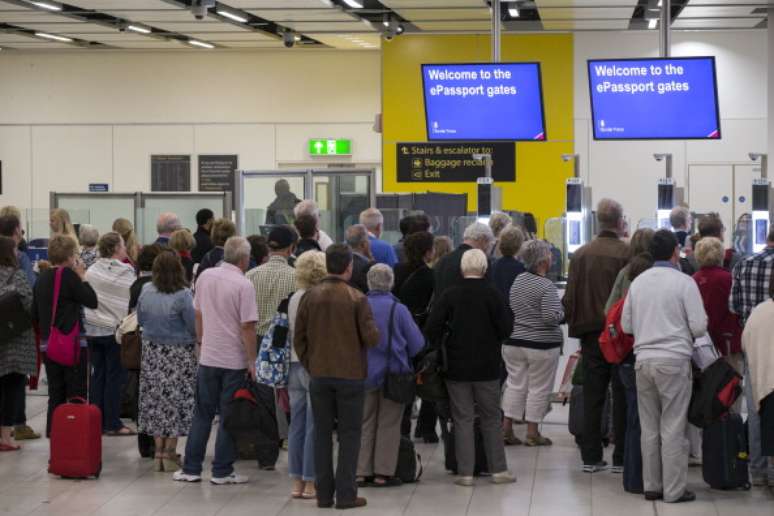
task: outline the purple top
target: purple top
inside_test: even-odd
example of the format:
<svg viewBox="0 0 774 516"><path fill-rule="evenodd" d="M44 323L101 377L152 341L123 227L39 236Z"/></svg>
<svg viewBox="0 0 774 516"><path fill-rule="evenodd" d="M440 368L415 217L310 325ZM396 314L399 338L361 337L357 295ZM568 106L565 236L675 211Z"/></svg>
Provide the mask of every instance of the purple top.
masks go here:
<svg viewBox="0 0 774 516"><path fill-rule="evenodd" d="M380 388L383 384L387 366L387 357L390 313L393 303L397 303L394 315L392 335L392 356L390 366L390 373L406 373L414 371L409 358L417 355L425 346L425 339L406 306L400 303L390 292L371 291L367 295L380 336L378 346L368 349L368 376L366 382L366 389Z"/></svg>

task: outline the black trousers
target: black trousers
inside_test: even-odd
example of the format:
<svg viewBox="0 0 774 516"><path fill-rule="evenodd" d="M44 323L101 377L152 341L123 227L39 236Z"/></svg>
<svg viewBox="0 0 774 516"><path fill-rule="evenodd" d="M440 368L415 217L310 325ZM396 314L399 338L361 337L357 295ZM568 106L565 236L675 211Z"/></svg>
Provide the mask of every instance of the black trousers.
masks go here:
<svg viewBox="0 0 774 516"><path fill-rule="evenodd" d="M25 390L26 376L18 373L10 373L0 377L0 426L7 427L11 427L22 423L18 420L19 406L20 402L23 406L25 399Z"/></svg>
<svg viewBox="0 0 774 516"><path fill-rule="evenodd" d="M436 427L437 427L438 417L436 410L435 403L430 401L422 400L414 434L415 437L437 436ZM411 436L411 416L413 408L413 404L409 404L405 407L401 423L401 435L410 438Z"/></svg>
<svg viewBox="0 0 774 516"><path fill-rule="evenodd" d="M617 367L607 362L601 352L599 346L599 333L585 334L581 339L583 376L584 416L583 443L581 449L583 464L594 464L600 462L603 458L603 437L601 433L602 425L603 409L609 386L612 384L613 400L613 427L615 447L613 455L613 463L617 466L623 465L626 434L626 422L627 418L625 390L618 374Z"/></svg>
<svg viewBox="0 0 774 516"><path fill-rule="evenodd" d="M54 362L45 357L44 360L48 382L48 390L49 394L46 431L46 436L50 438L51 423L51 419L54 409L68 400L73 397L78 397L87 398L88 353L82 348L80 355L80 363L74 366L63 366Z"/></svg>
<svg viewBox="0 0 774 516"><path fill-rule="evenodd" d="M356 470L359 456L365 393L363 380L348 380L332 378L313 378L310 382L310 394L314 421L315 449L314 453L317 495L318 503L323 504L333 503L335 497L337 504L348 504L354 502L357 496ZM336 421L339 446L336 474L333 469L333 437L334 421Z"/></svg>

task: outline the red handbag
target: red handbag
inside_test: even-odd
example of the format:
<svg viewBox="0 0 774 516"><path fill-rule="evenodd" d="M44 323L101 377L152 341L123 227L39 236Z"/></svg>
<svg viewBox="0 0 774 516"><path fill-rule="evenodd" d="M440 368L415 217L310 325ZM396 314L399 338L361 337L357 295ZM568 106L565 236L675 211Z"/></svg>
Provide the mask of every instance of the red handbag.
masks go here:
<svg viewBox="0 0 774 516"><path fill-rule="evenodd" d="M71 331L65 334L54 326L59 298L63 271L63 267L58 267L55 274L55 281L53 297L53 304L51 320L50 332L46 354L50 360L63 366L72 366L80 363L80 332L81 334L80 322L76 322Z"/></svg>

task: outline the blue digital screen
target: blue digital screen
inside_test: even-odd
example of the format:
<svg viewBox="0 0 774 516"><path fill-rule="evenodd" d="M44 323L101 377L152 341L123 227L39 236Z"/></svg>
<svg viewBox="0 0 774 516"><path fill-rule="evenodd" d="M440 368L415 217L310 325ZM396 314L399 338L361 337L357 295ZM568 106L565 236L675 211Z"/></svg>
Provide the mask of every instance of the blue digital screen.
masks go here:
<svg viewBox="0 0 774 516"><path fill-rule="evenodd" d="M681 58L606 60L588 60L588 68L594 137L598 140L665 139L721 139L714 56Z"/></svg>
<svg viewBox="0 0 774 516"><path fill-rule="evenodd" d="M427 131L428 140L485 140L542 141L546 139L540 67L539 63L492 63L486 64L422 64Z"/></svg>

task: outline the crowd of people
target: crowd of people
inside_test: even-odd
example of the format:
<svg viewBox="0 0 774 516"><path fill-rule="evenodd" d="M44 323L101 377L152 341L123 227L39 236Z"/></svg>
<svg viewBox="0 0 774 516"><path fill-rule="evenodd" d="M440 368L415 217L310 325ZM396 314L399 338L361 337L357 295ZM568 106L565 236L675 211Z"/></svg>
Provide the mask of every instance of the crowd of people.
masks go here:
<svg viewBox="0 0 774 516"><path fill-rule="evenodd" d="M480 471L479 454L485 457L487 475L495 485L517 481L507 464L505 446L550 446L553 442L539 430L550 409L563 341L562 324L581 343L583 387L583 431L579 444L583 472L622 472L624 489L653 501L686 502L696 497L687 487L688 459L701 460L687 421L693 373L691 361L695 340L708 335L716 349L745 378L752 484L774 486L774 355L770 347L774 326L774 230L764 251L745 258L723 247L723 224L717 215L704 216L694 225L686 208L674 209L671 230L639 229L629 238L621 205L605 198L596 207L599 235L572 255L564 297L547 275L554 265L551 245L526 232L502 212L468 226L456 250L447 237L433 235L428 215L409 215L400 222L402 239L394 246L382 239L385 218L377 208L367 208L338 244L320 228L319 210L313 201L299 199L279 183L268 235L239 236L233 222L202 209L192 233L173 212L159 215L155 242L141 247L130 221L120 218L102 235L91 225L74 226L65 210L51 210L48 258L35 268L26 255L19 211L11 207L0 209L0 293L15 292L32 325L0 345L0 451L18 451L21 440L38 436L26 425L25 386L39 375L37 357L43 357L49 397L45 435L50 437L52 411L72 397L86 397L101 410L103 436L137 436L140 453L177 481L199 482L214 420L219 418L210 481L215 485L247 483L233 465L243 454L241 443L225 429L224 416L236 392L249 382L272 404L279 438L286 443L292 498L316 500L318 507L352 508L367 505L358 488L400 486L403 481L396 473L402 441L414 437L432 443L444 439L445 453L455 457L456 485L473 486ZM599 347L608 311L623 301L621 327L635 338L633 351L620 365L608 362ZM413 430L414 374L432 352L440 357L445 399L422 399ZM81 350L77 363L65 367L45 353L52 332L79 335ZM133 322L142 342L139 369L127 368L116 329ZM612 399L612 467L603 458L605 405ZM257 451L259 468L274 470L280 442L274 451ZM283 363L262 363L263 342L282 350ZM136 427L123 416L125 398L134 399ZM185 450L177 450L180 437L187 437ZM339 446L334 461L334 432Z"/></svg>

